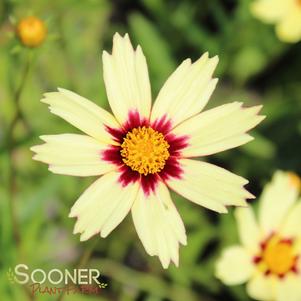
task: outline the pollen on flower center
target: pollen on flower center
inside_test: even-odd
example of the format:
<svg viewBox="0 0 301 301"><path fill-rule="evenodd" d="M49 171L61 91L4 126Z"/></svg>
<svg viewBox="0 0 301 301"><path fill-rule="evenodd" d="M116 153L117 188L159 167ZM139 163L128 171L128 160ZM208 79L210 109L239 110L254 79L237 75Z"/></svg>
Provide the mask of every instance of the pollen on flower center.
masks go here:
<svg viewBox="0 0 301 301"><path fill-rule="evenodd" d="M296 256L294 255L293 248L291 243L286 241L280 241L275 239L271 239L266 246L263 252L262 257L263 260L267 266L268 270L272 273L280 275L284 275L294 268Z"/></svg>
<svg viewBox="0 0 301 301"><path fill-rule="evenodd" d="M155 130L150 127L141 127L135 128L130 132L128 132L121 146L121 154L123 162L133 170L138 172L143 175L152 174L159 172L164 168L166 161L170 155L168 150L169 146L168 142L164 138L163 134Z"/></svg>

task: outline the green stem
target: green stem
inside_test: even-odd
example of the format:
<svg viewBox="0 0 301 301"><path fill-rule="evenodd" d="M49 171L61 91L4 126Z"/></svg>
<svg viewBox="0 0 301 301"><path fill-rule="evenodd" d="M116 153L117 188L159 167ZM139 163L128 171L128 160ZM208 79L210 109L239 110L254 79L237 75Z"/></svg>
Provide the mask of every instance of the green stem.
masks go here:
<svg viewBox="0 0 301 301"><path fill-rule="evenodd" d="M112 260L106 259L98 259L90 263L96 268L102 269L102 274L125 286L128 286L138 290L142 290L159 299L169 299L175 301L189 300L190 301L212 301L214 300L206 296L202 296L198 295L188 288L182 285L174 283L170 283L161 280L155 275L148 273L137 271Z"/></svg>
<svg viewBox="0 0 301 301"><path fill-rule="evenodd" d="M87 264L91 257L93 253L95 247L98 241L97 237L96 239L95 237L94 240L87 248L82 255L77 265L76 264L76 269L80 269L84 267ZM56 300L57 301L62 301L65 295L65 292L61 293Z"/></svg>
<svg viewBox="0 0 301 301"><path fill-rule="evenodd" d="M19 121L23 121L26 129L30 131L30 128L20 106L20 100L29 74L32 58L32 53L28 53L25 64L23 72L21 78L20 84L16 90L13 95L13 101L15 105L15 115L7 131L7 146L9 162L8 188L9 196L10 213L11 217L13 235L17 250L20 254L20 234L17 216L16 211L16 179L17 171L14 162L13 153L16 146L17 142L14 138L14 132L17 125ZM31 301L35 300L35 298L30 292L26 286L22 286L26 294Z"/></svg>
<svg viewBox="0 0 301 301"><path fill-rule="evenodd" d="M16 185L16 169L13 157L13 153L15 146L14 131L17 125L19 120L22 120L28 128L28 125L20 107L20 101L23 90L30 70L31 60L31 53L28 54L24 68L19 87L16 90L13 96L13 100L15 105L16 112L14 117L8 129L7 134L7 147L9 155L9 166L8 189L9 193L10 209L14 240L18 248L20 241L20 235L19 230L16 213L15 199Z"/></svg>

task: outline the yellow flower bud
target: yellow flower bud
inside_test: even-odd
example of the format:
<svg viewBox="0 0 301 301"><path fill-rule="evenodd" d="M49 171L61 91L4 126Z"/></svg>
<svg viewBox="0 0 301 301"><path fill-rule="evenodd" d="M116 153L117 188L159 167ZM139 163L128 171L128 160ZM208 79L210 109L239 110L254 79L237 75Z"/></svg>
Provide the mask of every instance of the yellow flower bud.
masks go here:
<svg viewBox="0 0 301 301"><path fill-rule="evenodd" d="M32 16L23 19L18 23L17 30L17 34L20 40L24 46L31 47L37 47L41 45L45 39L47 33L47 29L43 21L40 19L36 17Z"/></svg>

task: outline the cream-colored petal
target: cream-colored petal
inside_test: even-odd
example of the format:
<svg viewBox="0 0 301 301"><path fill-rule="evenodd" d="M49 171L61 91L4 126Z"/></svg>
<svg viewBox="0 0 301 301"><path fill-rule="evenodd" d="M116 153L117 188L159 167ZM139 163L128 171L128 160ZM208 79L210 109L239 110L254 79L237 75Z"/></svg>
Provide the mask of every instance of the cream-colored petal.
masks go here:
<svg viewBox="0 0 301 301"><path fill-rule="evenodd" d="M254 271L254 265L252 262L252 258L248 252L244 248L240 246L231 246L233 247L226 248L223 252L221 256L218 260L216 264L216 269L215 273L216 277L220 279L224 283L227 285L235 285L245 283L251 276Z"/></svg>
<svg viewBox="0 0 301 301"><path fill-rule="evenodd" d="M241 103L235 102L229 104L223 105L199 114L187 120L172 130L175 135L186 135L188 138L188 145L182 152L183 157L195 157L208 155L230 149L246 143L254 138L245 133L254 127L266 117L257 115L262 106L256 106L248 108L243 108Z"/></svg>
<svg viewBox="0 0 301 301"><path fill-rule="evenodd" d="M299 275L294 274L290 274L283 279L283 281L279 281L277 292L277 294L276 301L300 301L301 299L301 276Z"/></svg>
<svg viewBox="0 0 301 301"><path fill-rule="evenodd" d="M295 0L256 0L258 1L253 1L251 4L251 11L255 17L256 17L264 22L270 23L274 23L280 20L288 14L291 10L294 5L294 1L297 1Z"/></svg>
<svg viewBox="0 0 301 301"><path fill-rule="evenodd" d="M106 174L93 183L79 198L71 209L69 217L78 217L74 229L74 234L81 233L80 240L83 241L87 240L94 235L98 233L103 237L105 237L123 220L130 210L136 197L139 187L138 183L128 185L124 187L118 180L120 173L113 172Z"/></svg>
<svg viewBox="0 0 301 301"><path fill-rule="evenodd" d="M297 265L297 270L300 271L301 271L301 258L299 255L297 262L296 267ZM299 248L298 250L300 255L301 253L301 238L299 238L298 242L298 246Z"/></svg>
<svg viewBox="0 0 301 301"><path fill-rule="evenodd" d="M236 218L240 240L246 249L247 249L255 255L259 250L258 251L260 244L262 238L263 238L256 220L255 217L253 209L249 207L247 208L237 208L235 212L235 216Z"/></svg>
<svg viewBox="0 0 301 301"><path fill-rule="evenodd" d="M294 252L297 254L301 254L301 237L298 237L294 242ZM299 255L296 266L298 271L301 271L301 258Z"/></svg>
<svg viewBox="0 0 301 301"><path fill-rule="evenodd" d="M292 238L300 237L301 239L301 198L296 205L292 207L287 216L285 219L283 226L280 230L281 235L285 237Z"/></svg>
<svg viewBox="0 0 301 301"><path fill-rule="evenodd" d="M247 287L247 291L249 295L250 296L256 300L269 301L276 300L277 285L280 281L274 277L268 277L264 275L261 273L257 272L257 274L248 282Z"/></svg>
<svg viewBox="0 0 301 301"><path fill-rule="evenodd" d="M89 176L102 175L116 168L111 164L102 160L101 155L102 151L108 147L107 144L102 143L91 137L83 135L73 134L61 134L57 135L53 135L43 136L39 137L46 143L32 147L31 150L36 153L32 159L43 162L49 165L49 170L55 173L68 175L81 176Z"/></svg>
<svg viewBox="0 0 301 301"><path fill-rule="evenodd" d="M104 51L103 54L103 60L104 78L108 99L113 112L117 119L122 125L128 118L129 111L138 111L142 117L149 118L151 105L151 91L146 60L139 45L135 51L127 34L123 37L116 33L113 40L113 48L112 55Z"/></svg>
<svg viewBox="0 0 301 301"><path fill-rule="evenodd" d="M148 195L146 195L141 188L132 208L132 215L136 230L139 237L147 253L152 256L158 255L164 269L169 266L170 261L173 261L176 266L178 266L179 258L179 243L186 245L186 235L184 225L180 216L170 197L167 187L161 182L159 182L155 192Z"/></svg>
<svg viewBox="0 0 301 301"><path fill-rule="evenodd" d="M182 159L179 162L183 172L180 179L171 178L167 181L167 185L176 192L191 201L197 204L218 212L223 213L227 212L226 205L247 206L245 199L254 197L251 194L245 190L243 186L249 182L247 180L224 169L208 163L194 160Z"/></svg>
<svg viewBox="0 0 301 301"><path fill-rule="evenodd" d="M263 191L262 195L260 199L259 216L259 224L265 234L268 235L276 231L281 227L288 212L290 210L297 199L299 191L298 187L294 184L293 175L289 173L281 171L277 171L274 175L271 182L266 185Z"/></svg>
<svg viewBox="0 0 301 301"><path fill-rule="evenodd" d="M206 105L217 83L217 79L212 79L212 75L218 62L218 58L214 57L209 60L207 52L201 58L194 63L191 63L190 59L185 60L168 79L159 93L152 109L151 118L153 122L166 115L166 117L171 119L173 127L174 126L190 117L199 113Z"/></svg>
<svg viewBox="0 0 301 301"><path fill-rule="evenodd" d="M295 9L281 20L277 25L276 28L276 32L280 40L285 41L283 42L295 43L301 40L301 5Z"/></svg>
<svg viewBox="0 0 301 301"><path fill-rule="evenodd" d="M44 93L44 97L41 101L49 105L49 108L52 113L62 118L85 133L104 143L117 144L112 139L110 135L106 130L105 125L114 128L119 126L114 117L109 113L98 106L94 103L70 91L63 89L58 89L59 92Z"/></svg>

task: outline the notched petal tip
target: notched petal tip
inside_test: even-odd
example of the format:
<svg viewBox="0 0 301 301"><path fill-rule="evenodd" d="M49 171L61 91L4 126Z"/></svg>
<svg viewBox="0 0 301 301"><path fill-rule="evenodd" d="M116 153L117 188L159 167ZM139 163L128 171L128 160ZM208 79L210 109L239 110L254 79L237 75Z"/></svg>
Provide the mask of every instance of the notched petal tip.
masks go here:
<svg viewBox="0 0 301 301"><path fill-rule="evenodd" d="M253 106L249 108L246 109L252 110L252 113L256 116L258 116L259 112L262 110L263 106L264 105L255 105L257 106ZM262 116L264 115L259 115Z"/></svg>
<svg viewBox="0 0 301 301"><path fill-rule="evenodd" d="M111 56L107 51L103 50L102 53L102 59L106 59L110 57Z"/></svg>
<svg viewBox="0 0 301 301"><path fill-rule="evenodd" d="M123 37L123 38L126 42L131 44L130 38L128 33L125 33Z"/></svg>
<svg viewBox="0 0 301 301"><path fill-rule="evenodd" d="M237 205L235 206L238 208L248 208L249 206L250 205L246 202L243 203L245 204Z"/></svg>
<svg viewBox="0 0 301 301"><path fill-rule="evenodd" d="M206 59L210 58L209 57L209 52L207 51L201 55L201 58Z"/></svg>
<svg viewBox="0 0 301 301"><path fill-rule="evenodd" d="M218 213L223 214L227 214L228 213L228 209L225 207L225 209L223 210L218 211Z"/></svg>
<svg viewBox="0 0 301 301"><path fill-rule="evenodd" d="M190 58L186 58L186 59L182 61L181 65L184 64L186 64L191 65L192 61Z"/></svg>
<svg viewBox="0 0 301 301"><path fill-rule="evenodd" d="M61 93L65 93L70 92L70 91L66 89L61 87L57 87L57 90ZM55 92L54 91L54 93L55 93Z"/></svg>
<svg viewBox="0 0 301 301"><path fill-rule="evenodd" d="M49 100L47 96L45 94L42 96L44 96L41 100L40 98L40 102L44 103L49 104Z"/></svg>
<svg viewBox="0 0 301 301"><path fill-rule="evenodd" d="M39 138L40 139L45 142L47 142L50 135L40 135Z"/></svg>
<svg viewBox="0 0 301 301"><path fill-rule="evenodd" d="M179 256L177 256L177 257L172 259L172 261L177 269L178 267L179 269Z"/></svg>
<svg viewBox="0 0 301 301"><path fill-rule="evenodd" d="M35 153L32 157L32 159L36 161L40 161L37 153Z"/></svg>
<svg viewBox="0 0 301 301"><path fill-rule="evenodd" d="M100 237L105 238L111 233L109 232L105 231L107 232L103 231L100 231Z"/></svg>
<svg viewBox="0 0 301 301"><path fill-rule="evenodd" d="M29 150L35 153L37 153L37 149L39 145L34 145L36 146L32 146L28 149L31 149Z"/></svg>
<svg viewBox="0 0 301 301"><path fill-rule="evenodd" d="M241 182L240 182L242 186L243 189L245 185L249 184L249 180L239 175L235 175L240 179Z"/></svg>
<svg viewBox="0 0 301 301"><path fill-rule="evenodd" d="M258 123L258 124L262 122L262 121L266 119L267 116L265 115L257 115Z"/></svg>
<svg viewBox="0 0 301 301"><path fill-rule="evenodd" d="M123 37L118 33L120 32L115 32L115 34L113 36L113 42L118 39L121 39Z"/></svg>
<svg viewBox="0 0 301 301"><path fill-rule="evenodd" d="M81 232L79 230L74 228L73 233L72 231L73 235L79 234Z"/></svg>
<svg viewBox="0 0 301 301"><path fill-rule="evenodd" d="M130 43L131 45L130 39L128 33L126 33L122 36L120 33L116 32L113 37L113 47L114 49L114 44L116 45L120 43L127 42L125 43Z"/></svg>
<svg viewBox="0 0 301 301"><path fill-rule="evenodd" d="M253 141L255 138L252 136L248 134L245 134L246 138L247 136L246 143Z"/></svg>
<svg viewBox="0 0 301 301"><path fill-rule="evenodd" d="M92 233L91 233L87 231L83 231L80 237L80 241L83 242L89 240L89 239L97 234L98 234L98 232Z"/></svg>
<svg viewBox="0 0 301 301"><path fill-rule="evenodd" d="M36 154L32 156L32 160L36 161L40 161L38 158L37 154Z"/></svg>
<svg viewBox="0 0 301 301"><path fill-rule="evenodd" d="M216 55L210 59L212 61L217 64L218 64L219 60L219 59L218 55Z"/></svg>
<svg viewBox="0 0 301 301"><path fill-rule="evenodd" d="M68 216L69 218L73 218L78 216L73 212L73 211L71 208L69 215Z"/></svg>
<svg viewBox="0 0 301 301"><path fill-rule="evenodd" d="M212 84L215 90L215 88L219 80L218 78L213 78L211 81L211 86Z"/></svg>
<svg viewBox="0 0 301 301"><path fill-rule="evenodd" d="M79 220L77 220L74 226L73 233L74 234L80 234L78 233L82 234L84 231L84 230L80 228L79 224Z"/></svg>
<svg viewBox="0 0 301 301"><path fill-rule="evenodd" d="M44 98L41 99L41 101L45 99L47 99L51 97L60 93L61 92L55 91L50 91L52 92L47 92L43 93Z"/></svg>
<svg viewBox="0 0 301 301"><path fill-rule="evenodd" d="M160 259L163 269L166 269L164 270L168 269L169 265L170 265L170 261L166 262L164 262L161 260Z"/></svg>
<svg viewBox="0 0 301 301"><path fill-rule="evenodd" d="M49 163L48 170L49 171L55 174L62 174L60 172L56 172L58 171L54 168L56 167L54 166L50 164Z"/></svg>
<svg viewBox="0 0 301 301"><path fill-rule="evenodd" d="M246 198L249 199L256 199L256 196L251 193L250 192L246 190L247 195Z"/></svg>
<svg viewBox="0 0 301 301"><path fill-rule="evenodd" d="M228 213L228 209L227 209L226 205L224 205L220 204L222 205L218 207L220 208L211 209L211 210L216 212L220 214L226 214Z"/></svg>

